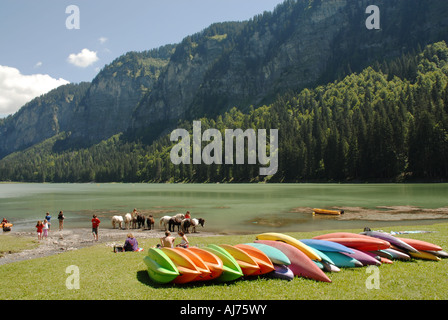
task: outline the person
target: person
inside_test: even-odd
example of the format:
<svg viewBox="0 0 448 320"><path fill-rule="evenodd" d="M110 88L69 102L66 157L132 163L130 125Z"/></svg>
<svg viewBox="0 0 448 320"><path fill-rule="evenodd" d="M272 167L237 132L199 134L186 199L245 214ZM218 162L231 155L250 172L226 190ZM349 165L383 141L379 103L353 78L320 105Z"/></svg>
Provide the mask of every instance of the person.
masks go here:
<svg viewBox="0 0 448 320"><path fill-rule="evenodd" d="M92 224L92 233L95 241L98 241L98 231L99 225L101 221L99 220L95 214L93 215L93 219L91 220Z"/></svg>
<svg viewBox="0 0 448 320"><path fill-rule="evenodd" d="M65 218L63 214L63 211L60 211L58 215L59 225L59 231L62 231L63 229L63 223Z"/></svg>
<svg viewBox="0 0 448 320"><path fill-rule="evenodd" d="M46 221L47 219L48 223L48 227L50 230L51 222L50 224L51 216L49 213L50 212L47 212L45 218Z"/></svg>
<svg viewBox="0 0 448 320"><path fill-rule="evenodd" d="M124 251L139 251L138 244L138 242L132 233L128 233L127 236L127 238L123 247L124 247Z"/></svg>
<svg viewBox="0 0 448 320"><path fill-rule="evenodd" d="M187 211L185 215L185 219L191 219L191 216L189 211Z"/></svg>
<svg viewBox="0 0 448 320"><path fill-rule="evenodd" d="M165 232L165 237L161 238L160 239L161 243L161 247L164 247L173 248L174 244L175 237L172 237L170 232L168 231Z"/></svg>
<svg viewBox="0 0 448 320"><path fill-rule="evenodd" d="M181 238L181 243L177 245L177 247L188 248L189 244L189 242L185 234L183 233L185 232L179 231L178 234Z"/></svg>
<svg viewBox="0 0 448 320"><path fill-rule="evenodd" d="M42 238L45 238L45 240L48 236L48 232L50 228L49 225L50 225L48 221L49 220L44 219L43 221L43 225L42 232L43 230Z"/></svg>
<svg viewBox="0 0 448 320"><path fill-rule="evenodd" d="M43 225L42 221L38 220L40 221L37 221L37 225L36 225L38 236L38 240L42 240Z"/></svg>

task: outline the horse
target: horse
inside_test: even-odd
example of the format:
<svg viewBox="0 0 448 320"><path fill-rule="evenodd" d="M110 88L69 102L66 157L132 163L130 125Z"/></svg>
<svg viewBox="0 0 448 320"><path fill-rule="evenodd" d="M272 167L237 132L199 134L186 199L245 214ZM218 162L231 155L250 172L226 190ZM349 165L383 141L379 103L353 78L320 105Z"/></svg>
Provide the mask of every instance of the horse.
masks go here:
<svg viewBox="0 0 448 320"><path fill-rule="evenodd" d="M198 219L194 218L192 219L185 219L181 222L181 226L182 230L186 233L189 233L189 228L192 227L193 234L194 233L196 233L196 226L200 224L203 228L205 221L205 220L201 218Z"/></svg>
<svg viewBox="0 0 448 320"><path fill-rule="evenodd" d="M168 222L169 228L168 228L170 232L174 232L174 227L177 226L178 226L178 232L180 229L181 223L183 220L180 221L174 217L171 217Z"/></svg>
<svg viewBox="0 0 448 320"><path fill-rule="evenodd" d="M137 222L138 228L142 228L143 227L144 229L145 224L145 220L146 220L144 215L140 213L138 213L137 216Z"/></svg>
<svg viewBox="0 0 448 320"><path fill-rule="evenodd" d="M171 216L164 216L160 218L159 225L161 229L163 224L165 231L167 230L167 226L169 221L171 218Z"/></svg>
<svg viewBox="0 0 448 320"><path fill-rule="evenodd" d="M152 215L149 215L146 219L147 226L149 230L154 229L154 223L155 223L154 219Z"/></svg>
<svg viewBox="0 0 448 320"><path fill-rule="evenodd" d="M124 218L125 225L126 229L130 229L131 223L132 221L132 217L130 213L127 213Z"/></svg>
<svg viewBox="0 0 448 320"><path fill-rule="evenodd" d="M122 230L123 218L122 216L121 216L113 216L112 219L112 225L114 230L117 224L120 230L121 228Z"/></svg>

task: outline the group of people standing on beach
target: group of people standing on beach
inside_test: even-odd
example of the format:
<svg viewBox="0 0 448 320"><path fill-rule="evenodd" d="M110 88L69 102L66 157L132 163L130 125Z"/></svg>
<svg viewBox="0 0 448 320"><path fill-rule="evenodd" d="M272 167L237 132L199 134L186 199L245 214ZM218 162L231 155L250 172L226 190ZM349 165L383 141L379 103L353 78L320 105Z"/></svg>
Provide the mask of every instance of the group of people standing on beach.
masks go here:
<svg viewBox="0 0 448 320"><path fill-rule="evenodd" d="M51 226L51 216L49 212L47 212L44 219L42 220L37 221L37 223L36 227L38 235L38 240L46 239L50 230ZM59 231L63 231L63 223L65 218L63 214L63 211L60 211L58 215L59 225Z"/></svg>

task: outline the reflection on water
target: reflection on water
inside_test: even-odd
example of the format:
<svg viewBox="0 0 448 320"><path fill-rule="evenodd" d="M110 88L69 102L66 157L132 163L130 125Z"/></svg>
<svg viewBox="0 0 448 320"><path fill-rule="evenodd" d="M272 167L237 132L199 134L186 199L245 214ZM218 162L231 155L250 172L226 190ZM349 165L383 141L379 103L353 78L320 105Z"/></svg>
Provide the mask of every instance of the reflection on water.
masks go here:
<svg viewBox="0 0 448 320"><path fill-rule="evenodd" d="M446 219L448 203L448 184L442 184L41 184L1 183L0 188L0 214L13 222L16 230L33 230L37 220L42 220L48 210L56 221L58 211L63 210L66 218L65 227L90 227L91 216L96 213L103 221L102 227L111 229L110 218L114 215L124 215L136 208L146 214L151 214L157 218L189 210L194 217L206 219L205 231L229 233L254 233L270 231L281 232L357 228L361 229L365 226L381 227L387 225L411 225L428 223L435 218ZM349 208L344 218L313 216L311 210L316 207L325 208ZM405 214L406 222L396 215L394 221L385 221L372 213L394 207L398 207L404 210L401 214ZM424 210L443 208L434 215L423 216ZM425 217L417 221L412 221L414 217Z"/></svg>

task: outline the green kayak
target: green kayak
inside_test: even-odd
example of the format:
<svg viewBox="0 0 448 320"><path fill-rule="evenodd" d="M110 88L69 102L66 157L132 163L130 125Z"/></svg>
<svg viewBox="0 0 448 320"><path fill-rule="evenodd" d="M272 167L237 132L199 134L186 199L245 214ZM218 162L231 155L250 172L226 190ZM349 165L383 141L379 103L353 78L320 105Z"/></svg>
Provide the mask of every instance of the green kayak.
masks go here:
<svg viewBox="0 0 448 320"><path fill-rule="evenodd" d="M162 284L168 283L172 281L180 275L180 274L177 268L168 256L161 250L157 248L150 248L147 255L143 259L143 260L147 267L147 271L149 276L154 282Z"/></svg>
<svg viewBox="0 0 448 320"><path fill-rule="evenodd" d="M217 281L226 282L235 280L243 276L243 272L235 259L224 249L211 243L208 247L202 248L216 255L222 260L223 264L223 271L221 275L216 279Z"/></svg>

